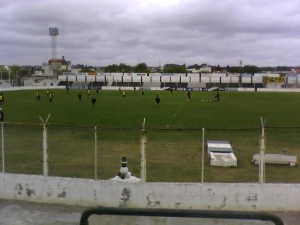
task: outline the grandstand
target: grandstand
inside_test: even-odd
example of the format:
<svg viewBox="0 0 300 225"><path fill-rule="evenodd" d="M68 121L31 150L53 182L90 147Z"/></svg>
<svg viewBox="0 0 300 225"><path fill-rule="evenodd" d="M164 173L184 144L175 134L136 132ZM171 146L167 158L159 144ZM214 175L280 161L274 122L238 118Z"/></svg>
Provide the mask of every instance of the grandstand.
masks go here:
<svg viewBox="0 0 300 225"><path fill-rule="evenodd" d="M82 87L86 88L105 87L110 88L122 87L131 88L136 87L149 89L153 88L158 89L160 88L165 90L170 88L180 90L188 88L198 90L209 90L212 88L219 88L222 90L233 90L239 88L251 88L257 90L257 88L300 88L300 83L297 74L282 76L278 74L213 74L215 73L209 74L194 73L178 74L174 73L168 74L160 73L162 74L154 73L143 74L135 73L126 74L122 73L100 73L96 75L83 74L61 75L58 76L59 86L66 86L68 83L70 87Z"/></svg>

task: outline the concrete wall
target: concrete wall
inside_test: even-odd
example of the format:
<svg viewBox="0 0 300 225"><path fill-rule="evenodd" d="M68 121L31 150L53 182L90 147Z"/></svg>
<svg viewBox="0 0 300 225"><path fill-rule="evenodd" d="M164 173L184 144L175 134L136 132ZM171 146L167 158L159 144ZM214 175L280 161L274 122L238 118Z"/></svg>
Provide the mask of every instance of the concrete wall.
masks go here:
<svg viewBox="0 0 300 225"><path fill-rule="evenodd" d="M265 211L300 211L300 203L299 199L300 193L300 184L269 184L239 183L224 184L222 183L166 183L122 183L110 181L106 181L57 177L47 177L35 175L4 174L0 174L0 198L7 199L13 199L49 203L55 203L90 206L122 207L145 208L200 209L215 210Z"/></svg>
<svg viewBox="0 0 300 225"><path fill-rule="evenodd" d="M55 89L65 89L65 86L23 86L19 87L2 87L1 86L0 91L10 91L27 90L46 90L50 89L48 90Z"/></svg>

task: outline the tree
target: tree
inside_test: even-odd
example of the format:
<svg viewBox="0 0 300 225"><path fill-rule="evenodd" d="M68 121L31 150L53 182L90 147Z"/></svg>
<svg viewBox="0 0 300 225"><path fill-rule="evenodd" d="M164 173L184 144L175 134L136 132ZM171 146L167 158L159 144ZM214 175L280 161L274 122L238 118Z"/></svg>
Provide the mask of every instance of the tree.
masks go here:
<svg viewBox="0 0 300 225"><path fill-rule="evenodd" d="M243 73L243 68L235 67L230 67L229 71L227 72L234 73L239 73L239 72Z"/></svg>
<svg viewBox="0 0 300 225"><path fill-rule="evenodd" d="M146 63L142 62L143 63L138 63L135 68L135 72L140 73L148 73L149 71Z"/></svg>
<svg viewBox="0 0 300 225"><path fill-rule="evenodd" d="M9 75L9 73L8 69L4 67L0 67L0 78L1 80L8 79Z"/></svg>
<svg viewBox="0 0 300 225"><path fill-rule="evenodd" d="M246 73L248 73L253 74L258 72L259 70L260 69L256 66L252 65L245 65L243 68L243 72Z"/></svg>
<svg viewBox="0 0 300 225"><path fill-rule="evenodd" d="M10 79L16 79L21 78L21 73L22 69L19 65L15 65L15 64L11 66L9 66L10 72Z"/></svg>
<svg viewBox="0 0 300 225"><path fill-rule="evenodd" d="M105 67L104 71L110 73L118 72L118 65L117 64L113 64L111 65L110 65L106 67Z"/></svg>
<svg viewBox="0 0 300 225"><path fill-rule="evenodd" d="M82 68L81 69L79 72L91 72L92 70L88 67L86 66Z"/></svg>
<svg viewBox="0 0 300 225"><path fill-rule="evenodd" d="M131 66L127 65L123 63L120 63L118 67L118 70L119 72L128 73L132 72L132 70Z"/></svg>
<svg viewBox="0 0 300 225"><path fill-rule="evenodd" d="M21 71L21 67L18 65L11 65L13 66L9 66L10 70L13 72Z"/></svg>
<svg viewBox="0 0 300 225"><path fill-rule="evenodd" d="M187 73L187 71L185 67L186 66L174 65L172 66L168 66L163 69L163 73Z"/></svg>
<svg viewBox="0 0 300 225"><path fill-rule="evenodd" d="M59 70L57 71L57 75L61 75L65 72L72 72L70 70L62 69L64 70Z"/></svg>
<svg viewBox="0 0 300 225"><path fill-rule="evenodd" d="M30 74L30 72L28 68L22 68L21 71L21 76L26 76Z"/></svg>

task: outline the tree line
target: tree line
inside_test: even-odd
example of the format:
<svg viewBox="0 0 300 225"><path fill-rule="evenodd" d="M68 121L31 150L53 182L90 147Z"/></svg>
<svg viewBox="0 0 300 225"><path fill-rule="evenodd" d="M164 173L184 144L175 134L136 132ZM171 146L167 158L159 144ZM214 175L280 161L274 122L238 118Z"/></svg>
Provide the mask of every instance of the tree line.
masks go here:
<svg viewBox="0 0 300 225"><path fill-rule="evenodd" d="M101 69L103 71L107 73L148 73L152 72L165 73L187 73L190 71L187 69L199 69L203 67L207 66L207 64L202 64L200 65L196 64L188 66L184 64L181 65L177 64L165 64L162 69L159 67L153 67L154 70L150 69L145 62L141 62L133 66L131 66L124 63L116 64L109 65ZM259 73L265 71L291 71L292 67L283 66L273 67L258 67L254 65L246 65L241 67L237 66L233 67L228 65L225 67L218 66L211 66L211 72L215 72L224 73L226 72L231 73L245 73L250 74ZM9 75L16 76L15 78L31 75L37 70L41 70L41 67L21 66L17 65L9 66L10 71L14 71L14 74L9 74L9 71L5 67L0 67L0 74L2 77L2 79L8 79ZM80 69L79 73L80 72L91 72L100 69L95 67L81 64L78 64L74 67ZM65 70L58 71L58 75L62 74Z"/></svg>

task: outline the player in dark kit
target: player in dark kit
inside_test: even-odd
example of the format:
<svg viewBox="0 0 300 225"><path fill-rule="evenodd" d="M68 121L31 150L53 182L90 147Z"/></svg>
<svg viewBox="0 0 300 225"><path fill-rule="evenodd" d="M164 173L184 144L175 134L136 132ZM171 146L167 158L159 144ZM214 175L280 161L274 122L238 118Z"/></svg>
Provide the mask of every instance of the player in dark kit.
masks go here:
<svg viewBox="0 0 300 225"><path fill-rule="evenodd" d="M2 109L0 107L0 121L3 122L4 120L4 113Z"/></svg>
<svg viewBox="0 0 300 225"><path fill-rule="evenodd" d="M216 96L218 103L219 101L219 99L220 95L218 91Z"/></svg>
<svg viewBox="0 0 300 225"><path fill-rule="evenodd" d="M96 104L96 99L94 95L92 98L92 103L94 108L95 102Z"/></svg>
<svg viewBox="0 0 300 225"><path fill-rule="evenodd" d="M78 94L79 103L81 100L82 95L80 91Z"/></svg>
<svg viewBox="0 0 300 225"><path fill-rule="evenodd" d="M159 106L160 102L160 97L157 95L155 99L157 106Z"/></svg>
<svg viewBox="0 0 300 225"><path fill-rule="evenodd" d="M188 89L187 96L187 101L191 100L190 99L190 96L191 94L189 90Z"/></svg>

